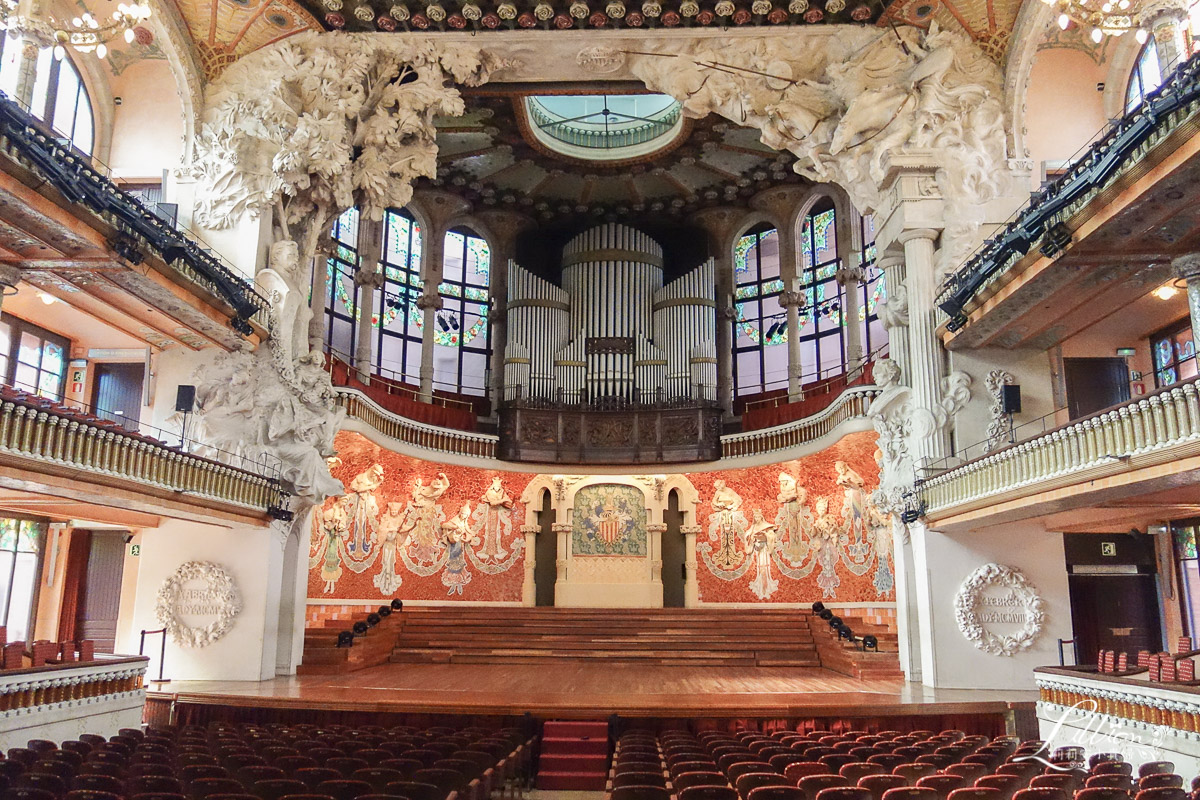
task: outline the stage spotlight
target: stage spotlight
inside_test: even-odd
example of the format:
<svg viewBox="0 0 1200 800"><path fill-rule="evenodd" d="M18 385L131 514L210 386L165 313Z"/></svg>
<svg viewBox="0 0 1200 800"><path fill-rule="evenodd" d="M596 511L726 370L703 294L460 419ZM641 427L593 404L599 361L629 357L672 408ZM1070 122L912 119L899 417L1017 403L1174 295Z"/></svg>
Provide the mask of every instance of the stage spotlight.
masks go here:
<svg viewBox="0 0 1200 800"><path fill-rule="evenodd" d="M381 605L376 612L379 617L384 618L390 616L392 612L390 606L385 605Z"/></svg>
<svg viewBox="0 0 1200 800"><path fill-rule="evenodd" d="M823 602L818 601L813 603L811 609L814 614L818 614L825 609Z"/></svg>
<svg viewBox="0 0 1200 800"><path fill-rule="evenodd" d="M1065 224L1060 222L1049 229L1045 235L1042 246L1038 249L1042 255L1048 258L1052 258L1072 243L1072 234Z"/></svg>
<svg viewBox="0 0 1200 800"><path fill-rule="evenodd" d="M356 635L361 635L365 634L368 630L368 626L366 622L362 621L359 621L354 623L352 627L353 633Z"/></svg>
<svg viewBox="0 0 1200 800"><path fill-rule="evenodd" d="M338 634L337 643L336 647L341 648L352 646L354 638L354 632L348 631L340 631Z"/></svg>
<svg viewBox="0 0 1200 800"><path fill-rule="evenodd" d="M829 627L835 630L844 623L841 617L835 616L831 616L828 620Z"/></svg>
<svg viewBox="0 0 1200 800"><path fill-rule="evenodd" d="M399 599L393 599L390 603L391 608L395 611L401 611L403 607L403 602Z"/></svg>
<svg viewBox="0 0 1200 800"><path fill-rule="evenodd" d="M370 613L367 618L367 622L368 626L373 627L379 624L382 618L376 613Z"/></svg>
<svg viewBox="0 0 1200 800"><path fill-rule="evenodd" d="M842 624L837 627L838 639L845 639L849 641L853 641L853 633L851 628L848 625Z"/></svg>
<svg viewBox="0 0 1200 800"><path fill-rule="evenodd" d="M878 651L878 641L876 636L872 635L866 635L861 639L863 651Z"/></svg>
<svg viewBox="0 0 1200 800"><path fill-rule="evenodd" d="M821 619L827 621L834 616L832 611L827 608L823 608L818 615Z"/></svg>

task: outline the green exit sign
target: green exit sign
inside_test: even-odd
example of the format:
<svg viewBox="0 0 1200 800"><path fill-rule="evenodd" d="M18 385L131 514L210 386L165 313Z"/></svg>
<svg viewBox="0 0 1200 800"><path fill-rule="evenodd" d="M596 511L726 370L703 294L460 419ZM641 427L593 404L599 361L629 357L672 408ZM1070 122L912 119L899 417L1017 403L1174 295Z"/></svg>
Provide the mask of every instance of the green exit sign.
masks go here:
<svg viewBox="0 0 1200 800"><path fill-rule="evenodd" d="M129 550L129 556L135 557L140 556L140 544L131 544Z"/></svg>

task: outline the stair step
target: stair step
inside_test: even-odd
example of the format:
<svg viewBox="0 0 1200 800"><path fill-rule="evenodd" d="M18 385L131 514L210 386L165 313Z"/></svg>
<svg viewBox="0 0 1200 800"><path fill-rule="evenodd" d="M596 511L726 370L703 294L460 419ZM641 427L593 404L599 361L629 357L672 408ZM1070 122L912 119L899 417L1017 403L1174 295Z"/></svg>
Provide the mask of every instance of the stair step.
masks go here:
<svg viewBox="0 0 1200 800"><path fill-rule="evenodd" d="M607 785L607 771L598 773L590 772L539 772L536 782L536 786L539 790L548 791L603 791Z"/></svg>

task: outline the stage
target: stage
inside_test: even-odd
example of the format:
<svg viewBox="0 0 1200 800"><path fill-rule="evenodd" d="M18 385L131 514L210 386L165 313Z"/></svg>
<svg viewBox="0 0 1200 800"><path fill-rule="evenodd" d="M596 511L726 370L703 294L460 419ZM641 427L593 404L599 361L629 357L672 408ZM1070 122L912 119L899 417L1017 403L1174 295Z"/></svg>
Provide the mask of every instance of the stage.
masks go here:
<svg viewBox="0 0 1200 800"><path fill-rule="evenodd" d="M170 682L157 687L151 683L148 704L155 716L187 709L194 715L203 707L286 712L310 711L409 714L518 716L527 713L546 719L626 717L669 719L729 718L818 718L985 717L995 721L1032 717L1036 691L935 690L916 684L890 680L859 680L819 667L689 667L610 663L555 663L551 664L387 664L345 674L282 678L261 682Z"/></svg>

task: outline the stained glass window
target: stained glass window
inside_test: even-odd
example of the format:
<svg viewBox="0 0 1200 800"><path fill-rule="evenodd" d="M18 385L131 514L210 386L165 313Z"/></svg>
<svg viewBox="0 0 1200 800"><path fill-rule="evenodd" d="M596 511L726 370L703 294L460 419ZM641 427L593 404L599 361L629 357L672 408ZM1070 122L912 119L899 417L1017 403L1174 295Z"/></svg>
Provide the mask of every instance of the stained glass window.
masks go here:
<svg viewBox="0 0 1200 800"><path fill-rule="evenodd" d="M442 281L438 286L443 305L435 315L434 387L452 393L485 396L487 392L490 347L487 315L490 306L489 285L491 258L489 247L485 239L464 231L449 231L445 237Z"/></svg>
<svg viewBox="0 0 1200 800"><path fill-rule="evenodd" d="M1200 520L1192 519L1173 522L1171 527L1175 558L1181 590L1180 599L1186 623L1187 634L1194 638L1200 635L1200 560L1197 549L1197 530L1200 526Z"/></svg>
<svg viewBox="0 0 1200 800"><path fill-rule="evenodd" d="M376 345L378 372L384 376L412 386L419 386L422 343L423 313L417 304L424 286L421 276L422 254L422 235L420 226L406 211L387 211L384 220L383 253L384 280L381 306L382 324L377 323L378 337Z"/></svg>
<svg viewBox="0 0 1200 800"><path fill-rule="evenodd" d="M1151 346L1154 365L1156 386L1160 387L1197 377L1197 369L1196 346L1189 318L1185 318L1181 322L1151 337Z"/></svg>
<svg viewBox="0 0 1200 800"><path fill-rule="evenodd" d="M1127 114L1140 105L1146 96L1161 86L1163 79L1162 71L1154 38L1150 37L1142 47L1130 76L1129 83L1127 87L1125 108Z"/></svg>
<svg viewBox="0 0 1200 800"><path fill-rule="evenodd" d="M78 71L69 56L55 60L49 47L40 51L36 61L31 113L77 150L90 156L94 146L94 117L88 94ZM21 48L14 39L0 36L0 89L11 98L15 97L21 58Z"/></svg>
<svg viewBox="0 0 1200 800"><path fill-rule="evenodd" d="M736 396L749 396L787 386L788 374L787 348L782 346L787 342L786 311L778 300L784 286L780 277L779 234L775 229L765 227L742 237L736 242L734 252L735 285L734 356L734 381Z"/></svg>
<svg viewBox="0 0 1200 800"><path fill-rule="evenodd" d="M335 244L334 252L326 262L326 319L325 334L326 346L333 356L347 363L352 363L357 334L358 303L354 277L358 267L357 245L358 241L359 213L356 208L350 208L341 214L334 223L331 234Z"/></svg>
<svg viewBox="0 0 1200 800"><path fill-rule="evenodd" d="M42 561L43 542L46 530L45 523L28 519L0 518L0 625L6 625L8 641L29 641L32 637L32 626Z"/></svg>

